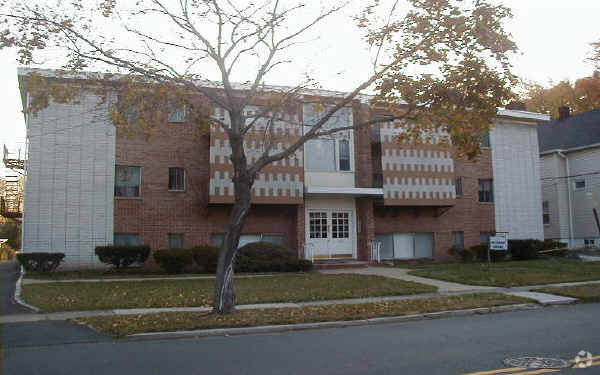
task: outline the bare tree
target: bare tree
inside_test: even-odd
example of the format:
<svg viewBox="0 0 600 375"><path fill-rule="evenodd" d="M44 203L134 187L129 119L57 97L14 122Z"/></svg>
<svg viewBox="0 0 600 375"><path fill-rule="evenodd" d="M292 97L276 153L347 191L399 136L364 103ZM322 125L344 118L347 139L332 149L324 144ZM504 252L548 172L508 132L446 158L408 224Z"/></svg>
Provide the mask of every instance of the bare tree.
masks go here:
<svg viewBox="0 0 600 375"><path fill-rule="evenodd" d="M288 52L310 32L328 19L339 17L347 2L335 2L301 24L307 3L278 0L266 0L260 3L225 0L140 0L133 4L107 0L91 6L84 0L58 1L52 4L30 1L0 0L0 47L17 47L21 64L34 64L48 51L62 51L67 57L63 67L70 73L101 66L122 74L119 87L121 98L111 116L118 127L152 123L153 116L147 114L157 106L157 94L166 93L185 104L198 122L221 128L229 139L233 169L234 201L218 263L214 305L215 312L224 314L234 312L233 265L245 220L251 205L251 189L258 174L265 166L290 156L310 140L383 122L395 121L405 127L407 137L418 139L423 132L443 131L456 148L471 156L478 154L478 136L489 127L498 107L510 98L513 79L507 57L516 47L502 27L504 20L512 15L506 7L490 5L486 0L461 1L457 0L372 0L353 19L372 52L372 70L356 73L365 76L353 91L324 100L316 94L312 103L319 112L318 118L291 144L283 150L273 148L274 124L284 120L301 127L283 115L290 106L302 101L307 89L315 87L315 82L308 78L290 88L270 88L263 83L270 73L294 59ZM362 122L331 127L327 125L342 109L357 100L366 90L373 93L371 103L385 110L385 115ZM257 131L257 124L263 124L264 141L258 157L250 163L243 143L250 133ZM37 77L30 89L39 94L29 110L34 111L48 104L46 84ZM234 74L249 67L248 60L257 63L248 82L237 84L232 81ZM217 83L209 82L199 72L207 66L213 67L220 77ZM97 75L98 86L115 86L115 76ZM132 121L124 106L137 106L138 121ZM53 100L74 100L76 94L55 93ZM118 39L102 27L104 23L118 29ZM226 118L215 115L214 108L224 109ZM247 108L258 104L260 109L248 114Z"/></svg>

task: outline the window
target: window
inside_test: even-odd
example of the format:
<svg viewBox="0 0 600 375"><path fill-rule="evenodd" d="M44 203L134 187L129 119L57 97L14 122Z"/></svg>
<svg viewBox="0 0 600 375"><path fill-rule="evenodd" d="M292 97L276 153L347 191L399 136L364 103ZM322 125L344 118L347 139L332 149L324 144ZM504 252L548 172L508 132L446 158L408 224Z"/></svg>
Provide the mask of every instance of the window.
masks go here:
<svg viewBox="0 0 600 375"><path fill-rule="evenodd" d="M168 245L170 249L179 248L184 248L184 234L178 233L169 233L168 236Z"/></svg>
<svg viewBox="0 0 600 375"><path fill-rule="evenodd" d="M581 190L585 189L586 185L585 180L577 180L574 182L574 186L575 190Z"/></svg>
<svg viewBox="0 0 600 375"><path fill-rule="evenodd" d="M340 140L330 139L316 139L308 141L305 145L306 165L307 170L311 171L324 172L351 171L351 147L350 140L344 139Z"/></svg>
<svg viewBox="0 0 600 375"><path fill-rule="evenodd" d="M452 232L453 240L453 244L455 248L462 249L464 248L464 232L462 231L455 231L457 232Z"/></svg>
<svg viewBox="0 0 600 375"><path fill-rule="evenodd" d="M493 180L491 179L480 179L479 182L479 202L486 202L490 203L494 201L493 194Z"/></svg>
<svg viewBox="0 0 600 375"><path fill-rule="evenodd" d="M594 247L595 245L595 239L584 239L584 243L585 247Z"/></svg>
<svg viewBox="0 0 600 375"><path fill-rule="evenodd" d="M480 140L480 146L483 147L487 147L487 148L491 147L490 137L490 133L489 130L487 131L481 135Z"/></svg>
<svg viewBox="0 0 600 375"><path fill-rule="evenodd" d="M310 230L309 234L310 238L328 238L327 223L327 212L309 212L309 230Z"/></svg>
<svg viewBox="0 0 600 375"><path fill-rule="evenodd" d="M172 191L183 191L185 188L185 170L182 168L169 168L169 184L168 189Z"/></svg>
<svg viewBox="0 0 600 375"><path fill-rule="evenodd" d="M287 243L285 235L275 234L256 234L254 235L243 235L240 237L239 246L240 247L248 243L261 241L268 242L281 245L285 247ZM221 233L216 233L211 235L211 242L210 240L212 246L221 247L224 240L225 234Z"/></svg>
<svg viewBox="0 0 600 375"><path fill-rule="evenodd" d="M333 212L331 221L332 229L332 238L349 238L349 213L345 212Z"/></svg>
<svg viewBox="0 0 600 375"><path fill-rule="evenodd" d="M225 235L221 233L217 233L219 234L211 234L211 238L210 243L212 246L219 247L219 249L222 245L224 240Z"/></svg>
<svg viewBox="0 0 600 375"><path fill-rule="evenodd" d="M141 167L116 166L115 171L115 189L114 193L116 197L140 197L140 179L141 175L140 171Z"/></svg>
<svg viewBox="0 0 600 375"><path fill-rule="evenodd" d="M169 107L168 122L171 123L180 123L185 122L186 118L186 108L184 105L178 106L174 103L173 102L169 102Z"/></svg>
<svg viewBox="0 0 600 375"><path fill-rule="evenodd" d="M455 180L455 189L456 197L462 197L463 193L463 190L462 177L457 177Z"/></svg>
<svg viewBox="0 0 600 375"><path fill-rule="evenodd" d="M140 245L141 243L139 234L114 233L113 244L119 246Z"/></svg>
<svg viewBox="0 0 600 375"><path fill-rule="evenodd" d="M339 170L342 171L349 171L350 169L350 145L348 140L341 140L338 142L339 150Z"/></svg>
<svg viewBox="0 0 600 375"><path fill-rule="evenodd" d="M550 223L550 214L549 201L543 201L543 224L545 225L549 225Z"/></svg>
<svg viewBox="0 0 600 375"><path fill-rule="evenodd" d="M492 232L480 232L480 243L483 244L489 244L490 238L492 236Z"/></svg>
<svg viewBox="0 0 600 375"><path fill-rule="evenodd" d="M305 148L305 152L307 156L307 170L314 171L333 172L336 170L335 165L335 156L334 149L335 140L329 139L315 139L306 143Z"/></svg>

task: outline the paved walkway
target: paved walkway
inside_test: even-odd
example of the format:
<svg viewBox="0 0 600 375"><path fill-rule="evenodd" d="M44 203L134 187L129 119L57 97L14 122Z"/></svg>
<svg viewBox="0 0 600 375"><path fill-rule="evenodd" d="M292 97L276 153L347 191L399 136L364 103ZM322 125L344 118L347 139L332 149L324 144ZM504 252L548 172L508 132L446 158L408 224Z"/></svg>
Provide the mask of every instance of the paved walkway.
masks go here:
<svg viewBox="0 0 600 375"><path fill-rule="evenodd" d="M19 276L18 261L2 261L0 264L0 315L13 314L25 314L29 312L29 310L20 305L15 303L13 298L15 291L15 286Z"/></svg>
<svg viewBox="0 0 600 375"><path fill-rule="evenodd" d="M368 275L374 275L420 283L437 287L439 292L462 292L466 291L470 292L481 291L494 291L503 290L506 288L469 285L462 284L427 278L407 274L412 270L393 267L368 267L366 268L345 269L325 270L321 271L322 273L331 274L346 274L350 273Z"/></svg>

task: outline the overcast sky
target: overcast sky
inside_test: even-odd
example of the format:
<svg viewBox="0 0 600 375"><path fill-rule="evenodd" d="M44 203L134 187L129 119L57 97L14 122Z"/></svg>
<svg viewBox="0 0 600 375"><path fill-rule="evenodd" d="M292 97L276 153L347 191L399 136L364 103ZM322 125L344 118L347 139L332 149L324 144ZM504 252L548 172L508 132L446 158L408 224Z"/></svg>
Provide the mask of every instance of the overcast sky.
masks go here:
<svg viewBox="0 0 600 375"><path fill-rule="evenodd" d="M522 78L544 84L565 79L573 80L591 74L592 66L584 60L591 54L590 42L600 41L600 27L598 27L598 16L600 12L600 0L494 0L513 9L514 17L505 28L511 33L520 50L520 54L513 59L514 72ZM297 76L306 71L319 80L324 88L335 90L350 90L369 74L369 59L352 22L345 18L330 21L319 30L320 38L304 45L292 65L270 76L268 84L293 85ZM2 85L0 92L0 144L5 144L15 151L24 145L25 133L16 73L15 51L7 50L0 50L0 81Z"/></svg>

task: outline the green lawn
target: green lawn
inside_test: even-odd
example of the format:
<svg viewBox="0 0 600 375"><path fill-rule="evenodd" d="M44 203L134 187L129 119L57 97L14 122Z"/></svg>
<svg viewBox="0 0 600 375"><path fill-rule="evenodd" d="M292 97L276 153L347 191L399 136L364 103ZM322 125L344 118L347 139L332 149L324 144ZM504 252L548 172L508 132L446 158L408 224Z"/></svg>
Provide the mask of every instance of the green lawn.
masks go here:
<svg viewBox="0 0 600 375"><path fill-rule="evenodd" d="M22 294L25 301L47 312L90 310L100 310L118 308L144 308L200 306L211 305L214 289L214 280L165 280L102 282L55 283L35 284L24 284ZM430 292L436 292L436 287L377 276L357 275L327 275L316 273L305 273L252 278L237 278L235 284L238 304L306 301L398 295L405 295Z"/></svg>
<svg viewBox="0 0 600 375"><path fill-rule="evenodd" d="M600 262L584 262L559 258L525 261L511 261L492 263L492 269L488 272L486 263L456 263L432 264L412 267L410 274L425 277L473 285L494 286L506 287L580 281L600 280Z"/></svg>
<svg viewBox="0 0 600 375"><path fill-rule="evenodd" d="M424 298L361 304L343 304L312 306L307 306L296 308L241 310L232 315L220 316L209 313L194 313L190 312L176 313L169 313L82 318L76 319L79 323L90 325L96 329L117 337L138 333L201 329L245 327L267 325L275 325L333 321L342 321L355 320L379 317L408 315L443 311L526 303L533 302L523 298L493 293L483 293L456 296Z"/></svg>
<svg viewBox="0 0 600 375"><path fill-rule="evenodd" d="M587 285L544 288L536 290L536 291L569 297L577 298L584 302L600 302L600 284L589 284Z"/></svg>

